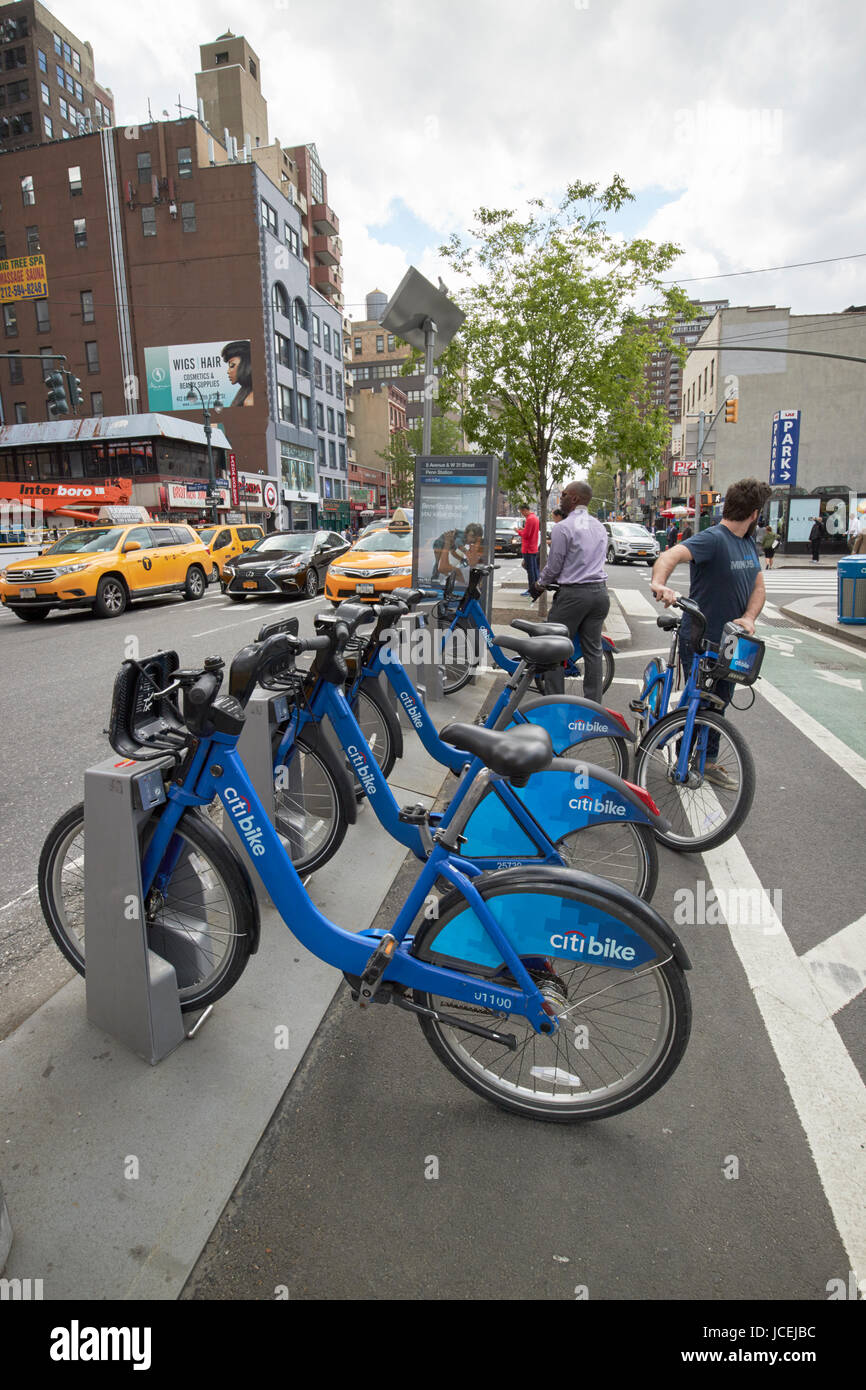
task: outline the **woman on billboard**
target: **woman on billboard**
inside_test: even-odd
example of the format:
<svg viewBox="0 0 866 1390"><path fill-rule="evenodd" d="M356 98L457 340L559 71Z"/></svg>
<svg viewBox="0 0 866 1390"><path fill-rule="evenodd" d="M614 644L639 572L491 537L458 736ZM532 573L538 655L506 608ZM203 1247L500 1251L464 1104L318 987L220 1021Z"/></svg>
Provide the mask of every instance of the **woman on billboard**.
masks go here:
<svg viewBox="0 0 866 1390"><path fill-rule="evenodd" d="M251 364L251 345L249 340L238 340L228 343L222 350L222 358L227 364L229 381L240 388L231 403L232 406L254 406Z"/></svg>

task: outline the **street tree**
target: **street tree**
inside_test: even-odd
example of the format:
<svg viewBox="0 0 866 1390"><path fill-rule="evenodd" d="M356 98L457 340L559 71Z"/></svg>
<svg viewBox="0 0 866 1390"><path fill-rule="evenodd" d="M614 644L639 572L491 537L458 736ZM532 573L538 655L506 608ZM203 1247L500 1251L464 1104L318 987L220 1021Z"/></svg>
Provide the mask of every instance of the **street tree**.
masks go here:
<svg viewBox="0 0 866 1390"><path fill-rule="evenodd" d="M387 450L378 451L378 456L388 465L391 478L391 497L393 505L412 505L414 493L415 456L422 453L422 423L420 419L411 424L406 431L396 431L391 437ZM460 427L454 420L444 416L434 416L432 421L431 454L451 454L465 452Z"/></svg>
<svg viewBox="0 0 866 1390"><path fill-rule="evenodd" d="M671 328L678 313L690 319L695 312L683 291L661 279L681 252L675 244L625 238L608 230L605 220L634 198L621 178L615 175L608 187L575 181L556 208L532 198L525 218L510 210L481 208L466 237L455 234L441 252L467 285L455 294L467 317L457 339L465 366L463 420L466 435L486 453L499 453L501 487L514 494L539 500L542 561L545 557L548 496L551 487L586 470L595 454L618 457L621 466L657 468L669 426L664 411L650 409L645 367L657 347L674 347Z"/></svg>

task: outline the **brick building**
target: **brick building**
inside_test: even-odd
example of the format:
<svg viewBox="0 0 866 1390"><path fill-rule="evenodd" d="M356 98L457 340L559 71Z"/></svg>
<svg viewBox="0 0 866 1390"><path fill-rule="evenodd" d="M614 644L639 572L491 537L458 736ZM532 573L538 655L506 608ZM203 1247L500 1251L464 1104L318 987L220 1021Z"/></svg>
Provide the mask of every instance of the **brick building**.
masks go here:
<svg viewBox="0 0 866 1390"><path fill-rule="evenodd" d="M67 139L112 125L114 117L114 100L111 92L95 80L93 49L88 41L82 41L36 0L18 0L0 5L0 152Z"/></svg>

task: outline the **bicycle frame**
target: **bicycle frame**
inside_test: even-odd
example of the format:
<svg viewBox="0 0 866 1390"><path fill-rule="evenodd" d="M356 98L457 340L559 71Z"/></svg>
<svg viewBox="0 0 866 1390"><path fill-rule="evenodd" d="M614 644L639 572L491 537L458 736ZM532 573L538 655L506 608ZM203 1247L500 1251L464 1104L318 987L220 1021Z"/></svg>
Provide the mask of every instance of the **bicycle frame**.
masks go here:
<svg viewBox="0 0 866 1390"><path fill-rule="evenodd" d="M458 603L453 617L447 630L449 634L459 628L461 619L466 619L472 622L482 635L492 658L498 666L510 674L514 674L519 664L518 660L508 657L496 643L494 633L483 607L478 599L473 596L467 598L465 592ZM576 633L573 642L573 654L569 661L565 663L565 675L574 676L579 674L574 665L584 657L579 637ZM616 650L615 645L610 637L602 633L602 645L612 651Z"/></svg>
<svg viewBox="0 0 866 1390"><path fill-rule="evenodd" d="M153 889L165 891L183 848L175 832L186 809L208 805L218 794L247 856L251 859L280 916L301 943L317 957L354 978L362 974L385 934L393 936L397 945L382 975L382 981L526 1018L537 1033L554 1034L560 1026L506 931L473 883L481 871L479 865L463 858L442 843L435 843L389 933L371 928L356 934L339 927L321 913L308 896L277 833L267 817L237 749L237 735L213 734L199 741L182 786L172 783L142 862L142 883L145 900ZM512 929L525 937L521 948L534 956L549 949L569 949L605 957L605 963L630 972L659 964L651 947L629 926L597 906L557 895L532 892L532 884L524 888L537 903L532 923L525 923L524 894L513 893ZM452 884L465 899L473 924L469 934L461 913L451 934L468 964L499 965L497 977L506 969L517 986L422 961L411 954L413 921L423 912L440 877ZM483 796L487 783L501 780L484 767L473 780L472 797ZM445 830L457 811L453 802L442 824ZM548 899L551 910L545 919L538 909Z"/></svg>
<svg viewBox="0 0 866 1390"><path fill-rule="evenodd" d="M680 741L676 765L671 774L674 781L685 784L688 780L696 716L699 710L713 707L713 703L698 684L700 654L696 652L693 656L690 669L676 709L688 708L684 729L671 735ZM664 669L643 686L639 700L645 704L646 730L651 729L668 714L675 683L680 634L678 628L673 631L667 662ZM697 756L697 772L704 773L709 732L705 725L698 735ZM659 690L658 713L653 712L650 699L654 690Z"/></svg>

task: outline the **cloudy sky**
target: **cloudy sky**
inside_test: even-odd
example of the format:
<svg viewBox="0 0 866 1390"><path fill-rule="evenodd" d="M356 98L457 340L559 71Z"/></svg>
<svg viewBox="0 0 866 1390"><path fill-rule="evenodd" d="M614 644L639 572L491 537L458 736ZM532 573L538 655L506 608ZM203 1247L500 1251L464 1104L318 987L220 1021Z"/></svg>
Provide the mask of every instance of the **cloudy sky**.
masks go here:
<svg viewBox="0 0 866 1390"><path fill-rule="evenodd" d="M684 249L673 273L695 297L787 306L797 313L831 312L866 302L866 257L721 280L726 273L866 254L866 127L863 56L866 51L866 8L855 0L715 0L436 0L435 4L408 0L247 0L242 8L187 0L105 6L104 0L48 0L48 6L76 33L93 44L97 75L115 94L118 120L133 123L178 103L194 108L198 47L231 27L258 51L272 137L286 145L314 141L329 179L329 199L341 220L347 313L362 318L364 293L375 287L393 290L409 263L454 285L436 249L452 231L463 231L477 205L518 207L527 196L556 198L573 179L605 180L618 171L637 197L613 226L625 234L675 240Z"/></svg>

